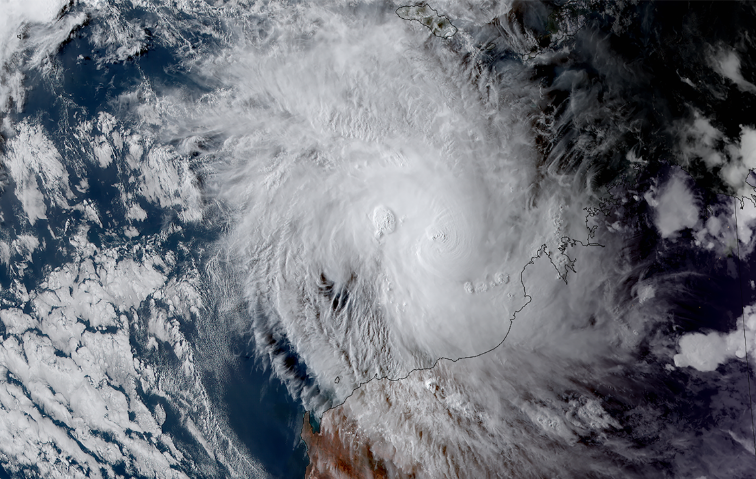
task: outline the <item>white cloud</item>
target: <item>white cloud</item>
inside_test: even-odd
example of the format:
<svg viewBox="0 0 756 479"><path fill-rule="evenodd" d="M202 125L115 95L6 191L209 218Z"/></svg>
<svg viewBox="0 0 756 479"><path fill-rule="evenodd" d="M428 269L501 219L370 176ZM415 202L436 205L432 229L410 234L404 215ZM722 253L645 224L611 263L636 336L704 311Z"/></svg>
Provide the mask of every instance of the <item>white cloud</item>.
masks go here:
<svg viewBox="0 0 756 479"><path fill-rule="evenodd" d="M649 300L654 298L656 294L656 289L653 284L641 284L639 283L636 287L636 292L638 299L639 303L643 304L645 302Z"/></svg>
<svg viewBox="0 0 756 479"><path fill-rule="evenodd" d="M86 20L86 14L68 15L56 21L58 15L69 1L65 0L0 0L0 73L0 114L5 110L8 100L13 100L18 105L23 102L24 96L22 65L17 63L9 68L11 62L18 62L18 53L24 50L31 50L30 66L40 66L43 58L52 53L67 38L71 31Z"/></svg>
<svg viewBox="0 0 756 479"><path fill-rule="evenodd" d="M167 478L187 477L169 467L178 463L181 458L156 450L146 439L127 432L134 431L157 437L163 433L135 392L133 379L139 376L132 355L126 315L118 318L116 310L135 306L164 283L165 278L156 274L148 265L135 265L132 260L116 261L117 255L107 252L69 264L50 272L41 286L41 290L32 292L29 299L34 305L32 314L25 314L18 309L3 310L0 316L10 336L0 346L0 365L25 386L27 393L4 381L0 381L0 430L4 431L4 441L0 441L0 452L11 458L15 465L37 465L51 478L62 471L73 476L103 477L100 469L123 462L140 474ZM75 459L78 465L61 470L56 459L45 452L45 443L54 446L61 456ZM117 326L115 333L85 331L84 320L92 327ZM109 432L120 447L114 447L92 431ZM140 285L138 290L123 287L127 284ZM19 424L17 417L22 413L27 419ZM73 430L76 441L69 437L69 430ZM93 249L84 243L84 251Z"/></svg>
<svg viewBox="0 0 756 479"><path fill-rule="evenodd" d="M49 272L37 290L17 292L17 300L33 307L28 315L20 308L2 308L0 314L7 336L0 344L0 451L12 473L17 467L34 466L45 477L116 477L115 466L121 464L136 475L159 478L185 478L187 459L161 429L167 415L163 407L152 410L143 403L136 385L140 384L143 392L173 400L178 396L193 404L192 411L198 421L190 423L191 417L187 414L184 426L203 444L224 445L225 450L211 449L207 454L228 466L230 473L246 477L260 477L260 468L235 450L213 416L210 404L194 365L192 348L179 329L175 314L188 314L201 306L200 296L189 279L168 279L162 271L171 270L172 255L162 256L146 248L140 250L140 261L133 258L136 252L124 248L99 250L87 241L83 229L70 239L76 249L75 260ZM174 350L181 363L180 370L163 371L134 356L130 328L144 328L135 309L150 296L161 298L171 304L157 323L150 318L149 332L156 331ZM25 250L34 247L34 241L26 240ZM6 381L6 374L24 386ZM109 441L101 433L109 433Z"/></svg>
<svg viewBox="0 0 756 479"><path fill-rule="evenodd" d="M753 193L753 188L745 182L751 169L756 168L756 129L746 125L741 125L740 141L728 142L722 132L715 128L708 119L704 118L699 112L693 111L693 119L678 124L677 133L680 138L679 149L680 158L686 165L697 159L702 160L708 168L715 170L720 167L719 175L738 195L746 196Z"/></svg>
<svg viewBox="0 0 756 479"><path fill-rule="evenodd" d="M69 186L68 173L63 164L63 159L52 142L45 134L39 125L23 122L16 126L15 135L8 142L5 155L2 159L7 167L9 173L16 185L15 192L20 201L30 223L34 224L36 220L46 218L46 200L60 208L68 208L68 202L73 196Z"/></svg>
<svg viewBox="0 0 756 479"><path fill-rule="evenodd" d="M147 214L138 204L134 203L129 208L127 212L127 218L137 221L142 221L147 218Z"/></svg>
<svg viewBox="0 0 756 479"><path fill-rule="evenodd" d="M718 171L719 176L738 198L730 200L723 197L724 203L732 203L732 211L720 212L708 218L695 233L699 245L707 249L727 250L734 243L735 215L737 213L738 238L744 247L743 254L749 254L756 245L752 244L754 222L756 222L756 190L748 181L749 176L756 167L756 129L746 125L741 125L740 138L735 141L728 141L721 132L714 127L709 120L694 112L692 121L689 120L678 125L680 159L686 164L696 160L701 160L714 172ZM685 218L683 211L679 222L672 221L670 228L674 229L683 223L690 224L693 218ZM653 194L648 194L649 203L654 206L657 201Z"/></svg>
<svg viewBox="0 0 756 479"><path fill-rule="evenodd" d="M735 83L741 90L753 93L756 93L756 85L744 79L741 72L741 60L735 51L722 51L712 59L712 63L714 68L719 74Z"/></svg>
<svg viewBox="0 0 756 479"><path fill-rule="evenodd" d="M692 124L684 124L681 128L680 134L681 138L680 145L681 159L687 164L696 159L702 159L709 168L713 168L724 163L724 158L721 153L717 150L718 142L723 139L723 134L712 125L708 119L704 117L698 112L694 110L694 118Z"/></svg>
<svg viewBox="0 0 756 479"><path fill-rule="evenodd" d="M739 157L743 163L744 166L750 170L756 168L756 129L742 125L741 130L741 137L740 142Z"/></svg>
<svg viewBox="0 0 756 479"><path fill-rule="evenodd" d="M432 369L416 371L400 381L375 380L363 385L342 405L323 415L320 432L330 438L336 432L349 448L372 447L377 455L405 471L420 470L429 477L494 477L498 475L520 477L522 471L541 471L542 476L558 476L568 470L571 477L585 477L591 474L579 472L583 451L580 438L589 435L597 440L594 447L615 449L640 462L648 459L647 450L638 451L639 456L619 445L613 432L623 427L623 419L628 413L641 421L658 421L658 417L643 418L642 411L625 412L609 411L606 402L587 393L598 384L615 394L616 389L608 384L618 379L606 370L625 363L635 366L634 349L652 319L640 312L653 306L653 301L627 303L621 314L622 325L617 324L616 301L608 298L616 277L612 271L616 252L606 249L579 248L574 253L582 269L567 285L543 274L553 270L547 260L538 260L525 271L525 282L534 301L521 312L502 346L484 355L455 362L441 361ZM600 454L594 454L588 462L605 477L622 477L627 473ZM312 457L316 469L327 471L336 465L327 453ZM647 286L647 282L636 285L639 293ZM465 469L456 469L457 464L465 464ZM344 434L356 430L359 434Z"/></svg>
<svg viewBox="0 0 756 479"><path fill-rule="evenodd" d="M728 334L713 332L707 334L697 333L691 333L682 337L679 342L680 352L673 357L676 367L692 367L700 371L708 372L713 371L720 365L733 358L743 359L746 355L753 361L755 360L756 348L756 306L749 306L744 309L744 314L738 321L738 327L732 332ZM756 368L756 362L752 365Z"/></svg>
<svg viewBox="0 0 756 479"><path fill-rule="evenodd" d="M672 237L676 233L686 228L694 228L699 222L699 212L696 199L690 189L685 178L682 173L675 172L662 189L660 195L647 194L646 199L655 209L655 224L660 234L664 238Z"/></svg>
<svg viewBox="0 0 756 479"><path fill-rule="evenodd" d="M195 176L186 163L171 147L155 146L147 151L145 161L137 163L137 171L140 176L140 193L149 201L158 205L163 208L178 206L180 210L179 216L184 221L199 221L202 217L201 194L195 183ZM132 145L138 141L132 141Z"/></svg>
<svg viewBox="0 0 756 479"><path fill-rule="evenodd" d="M409 46L414 35L402 22L380 21L356 32L340 14L313 9L304 13L312 25L322 21L333 27L318 30L311 49L292 48L281 42L286 55L256 48L240 48L222 59L199 64L196 71L229 85L203 102L173 106L183 114L174 120L189 138L202 136L207 124L227 138L216 156L225 160L209 186L235 215L223 244L245 281L246 294L270 308L268 315L295 346L323 389L335 389L335 397L346 397L356 385L375 375L396 377L443 356L453 358L479 353L496 345L506 334L509 319L528 301L518 277L543 244L561 274L571 268L570 259L559 254L562 237L586 238L584 196L551 177L537 178L533 133L523 117L533 114L528 103L540 93L527 82L515 83L513 97L499 103L494 95L481 99L448 49L432 47L432 51L449 70L442 77L420 58L428 53ZM303 28L281 24L281 37L299 38ZM359 313L338 306L340 298L348 297ZM148 161L162 161L167 154L154 150ZM159 189L160 172L144 195ZM363 320L353 325L345 315L358 313ZM555 267L550 265L546 277L556 277Z"/></svg>

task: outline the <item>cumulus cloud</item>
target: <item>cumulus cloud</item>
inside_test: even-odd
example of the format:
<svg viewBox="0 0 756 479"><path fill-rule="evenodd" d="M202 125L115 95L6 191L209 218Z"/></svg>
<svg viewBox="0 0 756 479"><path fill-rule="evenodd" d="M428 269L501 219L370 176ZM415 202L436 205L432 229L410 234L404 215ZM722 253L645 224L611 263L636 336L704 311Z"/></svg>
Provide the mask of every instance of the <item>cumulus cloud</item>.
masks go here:
<svg viewBox="0 0 756 479"><path fill-rule="evenodd" d="M589 231L604 246L579 244L588 236L585 208L596 200L575 181L543 164L534 125L541 121L542 94L524 63L494 70L476 63L480 51L468 32L459 31L446 43L429 43L426 32L404 25L391 7L363 17L340 5L305 8L256 4L254 13L267 22L238 44L201 59L185 52L181 65L209 90L198 102L183 92L155 92L145 83L117 98L133 120L131 129L103 111L76 131L94 166L118 169L128 238L139 236L136 227L153 220L140 205L178 212L180 221L198 221L207 211L226 214L223 234L208 269L221 305L250 305L242 329L255 335L255 347L306 406L320 412L341 401L367 380L344 407L324 415L323 430L372 447L371 454L391 460L402 471L427 473L430 477L565 474L619 477L629 469L648 477L656 464L687 460L685 442L701 434L663 428L670 413L638 399L644 381L659 374L655 364L637 362L637 348L663 315L656 309L667 293L664 283L637 279L618 237L631 225ZM176 262L172 254L95 247L81 234L72 237L76 259L45 274L45 283L28 292L20 281L12 287L18 305L0 313L10 337L2 345L2 365L30 386L26 391L11 382L2 383L3 452L21 465L36 463L51 475L95 474L95 464L126 464L130 471L153 476L212 470L216 461L244 478L263 474L257 465L249 463L214 418L192 346L182 332L179 315L191 316L198 327L222 329L211 314L200 318L197 285L171 277ZM687 177L677 172L645 198L654 208L654 225L664 239L692 228L702 244L725 238L735 219L726 206L706 217ZM68 186L51 183L46 175L65 174L61 158L45 148L33 159L17 144L11 174L30 224L70 205L99 227L104 226L93 203L73 204ZM745 128L739 144L722 152L723 136L707 119L697 116L683 156L701 160L731 184L744 184L753 140ZM683 336L674 363L710 370L740 352L727 336ZM105 55L96 62L123 61L148 46L145 31L119 22L98 24L92 38ZM616 143L590 123L602 117L600 94L579 92L580 74L561 79L572 88L568 119L579 113L603 149ZM194 408L178 420L212 465L194 465L164 431L172 400ZM0 246L4 263L14 253L30 261L38 245L23 235ZM484 24L511 12L508 4L470 8L464 21ZM502 19L512 50L525 57L538 42ZM163 370L131 351L134 340L150 355L168 351L179 363ZM206 197L202 197L188 157L206 153ZM728 55L718 64L723 74L745 89L737 64ZM487 351L507 338L505 345L482 356L404 375L414 369ZM639 450L636 441L658 439L675 447ZM137 386L167 401L153 407L140 399ZM585 156L583 136L570 151L577 163ZM623 151L621 155L640 169L651 163ZM468 6L439 4L451 18ZM108 431L119 447L113 447L91 431ZM625 423L649 437L627 438ZM27 124L29 142L47 145ZM183 39L166 34L167 44L180 49ZM150 245L177 228L143 240ZM290 365L295 352L306 373ZM172 9L200 8L183 1Z"/></svg>
<svg viewBox="0 0 756 479"><path fill-rule="evenodd" d="M752 188L746 181L751 170L756 168L756 130L747 126L741 126L740 142L728 145L728 151L730 155L730 160L722 169L720 173L723 179L741 195L747 195L753 192Z"/></svg>
<svg viewBox="0 0 756 479"><path fill-rule="evenodd" d="M742 76L741 69L741 60L736 51L727 51L723 50L713 57L712 62L714 68L718 73L736 84L741 90L752 93L756 93L756 85L748 81Z"/></svg>
<svg viewBox="0 0 756 479"><path fill-rule="evenodd" d="M168 404L179 396L192 399L198 415L183 418L182 423L197 442L207 444L207 454L225 466L227 473L259 478L263 471L236 450L215 418L206 392L200 382L192 350L178 326L176 315L197 314L202 305L195 285L186 279L168 278L165 273L171 270L174 260L147 249L140 252L141 260L134 260L134 252L124 248L101 250L86 240L86 229L72 236L71 241L76 247L76 260L49 272L37 289L27 292L18 283L11 292L19 307L3 307L0 315L6 334L0 345L0 439L0 450L8 470L14 472L33 466L46 477L114 477L117 467L124 467L132 474L163 478L191 477L181 467L189 459L189 470L197 466L162 428L166 413L162 406L150 407L143 394L164 398ZM158 340L169 346L181 366L170 372L142 357L135 356L133 331L144 331L152 341ZM34 238L21 238L16 242L28 250L35 247ZM149 298L149 318L141 318L137 310ZM220 443L230 447L225 452L216 448Z"/></svg>
<svg viewBox="0 0 756 479"><path fill-rule="evenodd" d="M669 217L671 228L686 226L695 227L698 244L708 249L718 248L726 250L732 242L737 222L737 236L743 247L743 254L750 254L754 246L752 242L754 221L756 221L756 198L753 183L753 171L756 167L756 129L746 125L741 125L739 139L731 141L708 120L699 113L694 111L692 120L680 122L676 128L680 139L679 148L680 158L686 166L699 159L727 185L736 198L724 200L731 205L732 210L720 211L708 217L702 225L692 225L693 210L689 207L687 212L678 209L679 218ZM658 201L652 192L648 197L654 205Z"/></svg>
<svg viewBox="0 0 756 479"><path fill-rule="evenodd" d="M683 336L679 342L679 353L674 356L674 362L677 367L692 367L700 371L707 372L714 371L720 365L733 358L744 359L747 355L753 363L752 367L756 368L756 306L745 307L743 315L738 321L738 329L728 334L713 332L707 334L697 333L691 333Z"/></svg>
<svg viewBox="0 0 756 479"><path fill-rule="evenodd" d="M721 154L718 147L723 140L723 134L716 128L711 123L708 119L704 117L698 112L694 110L692 123L687 123L681 126L681 133L680 150L682 159L687 166L695 159L701 159L710 168L714 168L723 164L727 155Z"/></svg>
<svg viewBox="0 0 756 479"><path fill-rule="evenodd" d="M16 128L15 134L7 144L5 155L0 155L0 160L3 161L15 183L15 194L21 203L29 221L32 225L39 219L46 219L47 204L51 204L59 208L67 208L69 200L73 197L68 180L68 172L64 166L62 157L52 142L38 125L22 122Z"/></svg>
<svg viewBox="0 0 756 479"><path fill-rule="evenodd" d="M497 474L525 477L565 474L571 477L645 477L655 470L648 457L667 454L650 446L639 449L621 432L629 416L635 427L656 435L687 436L678 424L667 428L660 416L661 412L630 397L639 385L632 386L630 377L638 373L642 382L647 367L628 360L652 323L655 299L646 285L639 285L642 302L617 303L616 279L609 250L587 247L573 252L587 274L575 276L567 285L557 280L549 282L537 273L549 270L548 261L536 261L524 275L534 301L519 314L504 345L482 356L456 362L442 361L434 369L417 371L401 381L372 381L362 386L341 406L323 415L320 438L356 452L348 459L360 464L360 446L365 445L384 461L386 469L397 468L396 478L421 471L431 477L491 477ZM329 455L327 445L318 448L313 469L326 472L346 455ZM632 473L621 464L634 464ZM677 447L670 454L684 454Z"/></svg>
<svg viewBox="0 0 756 479"><path fill-rule="evenodd" d="M32 0L23 2L13 1L4 1L1 6L3 14L0 18L0 67L3 71L0 75L0 119L12 100L19 109L24 100L24 88L23 84L24 72L26 66L38 66L43 58L49 55L66 39L73 29L79 26L87 19L83 12L75 15L68 15L58 19L58 15L70 4L64 0ZM24 50L31 51L27 65Z"/></svg>
<svg viewBox="0 0 756 479"><path fill-rule="evenodd" d="M675 172L667 182L661 188L659 194L647 193L646 200L655 208L655 224L662 238L672 237L681 230L695 227L699 220L699 212L696 199L688 185L685 177L679 172Z"/></svg>
<svg viewBox="0 0 756 479"><path fill-rule="evenodd" d="M756 130L748 125L742 125L738 141L729 141L710 121L695 110L692 119L678 123L676 127L680 140L679 147L680 160L687 166L694 160L702 160L707 167L718 174L738 195L747 196L753 193L753 189L747 182L750 171L756 167Z"/></svg>
<svg viewBox="0 0 756 479"><path fill-rule="evenodd" d="M0 363L5 372L19 381L28 392L11 382L0 382L0 399L4 407L0 419L4 436L2 453L13 460L13 467L35 465L51 477L60 475L101 477L101 466L126 460L139 474L160 474L164 477L184 477L169 468L180 460L181 455L167 436L160 441L173 453L166 456L157 451L145 440L125 432L129 430L157 438L162 435L149 410L140 400L134 387L143 365L134 362L128 336L128 319L124 314L165 283L165 277L149 266L116 261L115 256L105 253L52 271L41 285L41 290L32 292L29 298L33 313L27 314L16 308L4 309L0 315L9 335L0 346ZM133 459L128 459L105 443L94 431L109 432ZM82 253L95 253L93 246L78 238ZM53 446L64 461L57 460L52 450L45 452L44 443ZM112 326L117 330L109 334L101 330ZM69 436L68 427L78 430L73 437ZM90 451L102 451L93 456Z"/></svg>
<svg viewBox="0 0 756 479"><path fill-rule="evenodd" d="M311 39L306 48L292 47L302 33L303 24L282 22L275 48L241 47L226 59L198 64L195 70L223 86L202 105L177 102L183 116L174 120L187 137L216 138L218 163L210 187L233 214L231 233L220 242L244 281L262 356L273 355L279 347L264 339L270 336L294 346L328 402L348 396L357 385L373 377L401 377L414 368L431 366L439 357L457 358L480 353L497 345L507 334L512 317L530 301L519 279L532 258L544 258L552 266L541 273L549 280L566 275L575 265L564 251L571 238L586 240L584 195L551 177L538 177L534 132L522 118L532 114L532 101L539 96L522 67L505 70L502 78L476 73L444 44L423 45L420 34L388 10L376 19L362 19L360 29L349 27L351 20L338 10L308 9L305 25L330 24L326 29L304 27ZM517 85L500 98L501 85ZM430 54L435 64L419 59Z"/></svg>

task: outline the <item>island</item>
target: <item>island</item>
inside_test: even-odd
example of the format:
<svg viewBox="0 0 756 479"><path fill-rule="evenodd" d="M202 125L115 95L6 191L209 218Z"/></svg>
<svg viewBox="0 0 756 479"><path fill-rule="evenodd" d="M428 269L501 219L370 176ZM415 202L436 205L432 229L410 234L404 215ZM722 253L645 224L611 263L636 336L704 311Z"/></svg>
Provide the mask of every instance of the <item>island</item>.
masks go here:
<svg viewBox="0 0 756 479"><path fill-rule="evenodd" d="M410 21L418 21L430 30L436 36L443 38L450 38L456 34L457 29L446 16L440 15L426 3L421 4L401 7L396 10L396 14L402 19Z"/></svg>

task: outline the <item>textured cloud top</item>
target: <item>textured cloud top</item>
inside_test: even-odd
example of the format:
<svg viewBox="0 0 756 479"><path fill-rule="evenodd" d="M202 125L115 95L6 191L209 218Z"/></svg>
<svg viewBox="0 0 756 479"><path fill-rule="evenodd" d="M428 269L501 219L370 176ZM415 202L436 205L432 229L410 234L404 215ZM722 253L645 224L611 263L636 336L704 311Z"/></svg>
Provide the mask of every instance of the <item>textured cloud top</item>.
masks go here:
<svg viewBox="0 0 756 479"><path fill-rule="evenodd" d="M752 269L756 221L756 50L749 32L756 10L750 3L490 2L486 3L121 1L2 2L0 41L0 477L370 477L459 478L502 477L748 477L756 467L756 434L753 423L756 285Z"/></svg>

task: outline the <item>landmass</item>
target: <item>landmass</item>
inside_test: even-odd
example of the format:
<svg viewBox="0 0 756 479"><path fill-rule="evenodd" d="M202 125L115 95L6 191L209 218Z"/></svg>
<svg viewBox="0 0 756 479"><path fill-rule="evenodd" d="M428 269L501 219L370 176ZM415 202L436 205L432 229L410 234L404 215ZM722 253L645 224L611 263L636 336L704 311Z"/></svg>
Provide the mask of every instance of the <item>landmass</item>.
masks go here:
<svg viewBox="0 0 756 479"><path fill-rule="evenodd" d="M556 271L558 278L566 284L568 272L578 273L575 268L576 259L569 257L566 253L567 248L579 246L588 247L603 247L603 245L590 240L595 236L596 227L589 226L590 218L606 212L601 208L587 209L586 222L589 241L585 242L568 237L562 237L556 251L551 251L544 243L523 267L520 273L520 281L526 302L509 320L510 324L500 342L489 350L469 356L455 359L439 358L434 365L428 368L415 368L402 378L376 377L362 384L342 403L327 410L320 419L320 425L317 432L310 422L310 412L305 412L301 436L306 446L310 463L307 468L305 478L310 479L351 479L415 478L417 470L404 471L388 457L382 455L380 445L376 444L368 437L360 434L357 424L343 408L349 399L366 385L374 381L387 381L391 383L398 383L407 379L410 375L433 369L444 359L453 362L481 357L496 350L506 341L518 313L525 309L532 301L532 297L527 292L524 275L527 268L535 264L536 259L545 258Z"/></svg>
<svg viewBox="0 0 756 479"><path fill-rule="evenodd" d="M377 458L372 454L370 444L364 442L357 445L351 444L347 441L342 440L339 429L330 434L315 433L309 421L309 411L304 418L301 436L307 446L310 463L306 469L306 479L363 479L370 478L381 479L392 477L389 472L394 472L395 466L389 462ZM354 435L357 431L356 424L351 423L351 431L342 431L348 435ZM346 422L346 416L340 418Z"/></svg>
<svg viewBox="0 0 756 479"><path fill-rule="evenodd" d="M448 17L442 15L438 15L437 11L432 8L426 3L421 4L401 7L396 10L396 14L402 19L410 21L418 21L426 27L430 29L433 35L443 38L450 38L456 34L457 28L451 22Z"/></svg>

